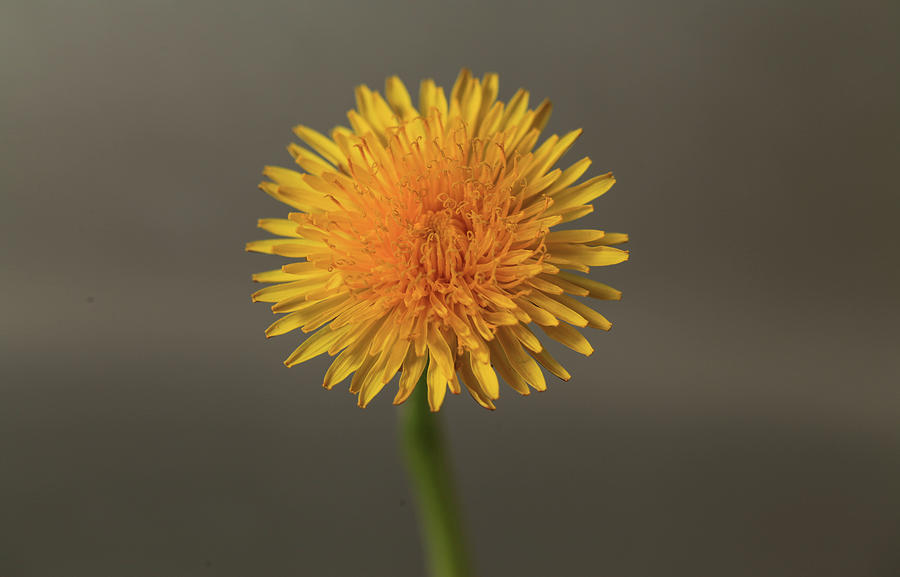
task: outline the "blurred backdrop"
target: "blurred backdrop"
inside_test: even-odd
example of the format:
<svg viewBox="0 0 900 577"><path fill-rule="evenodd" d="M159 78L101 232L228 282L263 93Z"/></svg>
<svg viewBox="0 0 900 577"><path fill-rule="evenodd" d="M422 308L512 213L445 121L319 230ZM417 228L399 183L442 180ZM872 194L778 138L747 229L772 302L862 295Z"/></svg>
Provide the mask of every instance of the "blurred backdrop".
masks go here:
<svg viewBox="0 0 900 577"><path fill-rule="evenodd" d="M289 370L280 364L299 338L263 339L272 316L266 304L250 304L250 273L277 266L274 258L243 253L244 241L264 236L254 223L287 211L256 188L264 164L292 165L285 147L300 121L323 131L346 121L356 83L381 89L386 75L398 74L412 87L429 75L449 89L460 67L500 72L502 99L523 86L556 104L549 131L586 130L567 160L591 155L595 174L614 169L619 183L597 203L589 225L632 234L631 261L593 274L625 292L624 301L601 304L614 329L589 335L597 351L589 360L554 347L575 378L526 399L504 389L496 413L484 412L468 397L450 397L443 409L480 576L887 576L900 573L900 450L898 218L898 4L894 2L307 2L43 1L5 0L0 8L0 235L0 576L410 576L422 574L415 518L396 446L396 411L385 392L364 412L344 390L323 391L324 359Z"/></svg>

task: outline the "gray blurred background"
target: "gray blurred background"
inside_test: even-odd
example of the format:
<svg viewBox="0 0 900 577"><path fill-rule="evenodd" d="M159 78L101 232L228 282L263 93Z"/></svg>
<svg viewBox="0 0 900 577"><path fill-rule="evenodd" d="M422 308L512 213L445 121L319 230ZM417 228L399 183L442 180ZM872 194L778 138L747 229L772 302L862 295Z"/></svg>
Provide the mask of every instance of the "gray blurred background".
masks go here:
<svg viewBox="0 0 900 577"><path fill-rule="evenodd" d="M525 399L504 389L496 414L479 409L468 397L449 398L443 411L480 576L890 576L900 574L900 459L898 179L898 2L311 2L54 2L5 0L0 8L0 319L0 576L410 576L422 574L415 517L396 447L396 412L386 391L364 412L345 391L320 388L325 359L289 370L280 364L298 338L263 339L271 312L250 302L250 273L277 266L276 259L242 252L258 217L280 217L287 210L256 189L263 164L289 165L290 128L301 121L323 131L345 121L356 83L382 88L384 76L397 73L412 86L429 75L449 89L460 66L500 73L503 99L521 85L556 103L549 130L586 129L568 161L590 154L594 173L614 169L620 183L598 203L589 225L632 234L632 261L594 274L625 292L624 301L601 306L615 328L589 335L597 351L590 359L553 348L575 377Z"/></svg>

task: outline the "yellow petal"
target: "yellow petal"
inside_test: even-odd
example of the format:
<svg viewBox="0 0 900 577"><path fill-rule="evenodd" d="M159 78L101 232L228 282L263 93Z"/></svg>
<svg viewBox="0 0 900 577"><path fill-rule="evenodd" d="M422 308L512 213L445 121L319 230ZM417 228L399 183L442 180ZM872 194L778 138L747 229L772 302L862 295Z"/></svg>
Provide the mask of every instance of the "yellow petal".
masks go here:
<svg viewBox="0 0 900 577"><path fill-rule="evenodd" d="M463 382L473 399L483 407L490 410L495 410L496 408L492 401L483 390L480 383L472 371L467 354L459 365L459 374Z"/></svg>
<svg viewBox="0 0 900 577"><path fill-rule="evenodd" d="M319 302L324 303L330 303L329 307L323 304L318 309L319 303L313 307L302 309L302 314L309 315L305 323L301 328L303 332L307 333L316 330L326 323L332 320L350 306L349 295L345 293L336 297L332 300L328 299ZM332 327L333 330L340 327Z"/></svg>
<svg viewBox="0 0 900 577"><path fill-rule="evenodd" d="M371 97L369 113L366 118L375 126L377 118L377 123L386 128L398 125L398 117L385 100L378 92L372 92Z"/></svg>
<svg viewBox="0 0 900 577"><path fill-rule="evenodd" d="M561 217L559 224L563 224L577 220L595 211L593 205L582 205L580 206L575 206L563 209L558 212Z"/></svg>
<svg viewBox="0 0 900 577"><path fill-rule="evenodd" d="M333 330L326 328L315 333L305 340L284 362L286 366L290 367L315 357L327 351L331 344L340 338L349 331L350 325L339 329Z"/></svg>
<svg viewBox="0 0 900 577"><path fill-rule="evenodd" d="M499 376L512 388L521 394L526 395L531 394L526 382L512 366L507 357L505 352L495 338L493 341L489 342L489 346L491 353L491 361Z"/></svg>
<svg viewBox="0 0 900 577"><path fill-rule="evenodd" d="M355 110L350 110L347 114L349 122L357 135L361 137L375 133L375 130L367 120ZM349 160L354 163L362 160L355 156L350 156ZM349 151L353 155L353 149L349 149L344 152L346 156ZM360 153L357 149L356 154Z"/></svg>
<svg viewBox="0 0 900 577"><path fill-rule="evenodd" d="M546 390L546 385L544 377L540 369L533 359L526 353L513 333L508 327L503 327L497 330L497 338L513 368L533 387L537 390L541 391Z"/></svg>
<svg viewBox="0 0 900 577"><path fill-rule="evenodd" d="M564 170L558 179L554 182L555 183L543 192L547 195L552 196L565 189L577 181L587 170L591 164L591 159L588 157L584 157Z"/></svg>
<svg viewBox="0 0 900 577"><path fill-rule="evenodd" d="M295 134L326 160L336 166L341 165L346 163L346 159L338 146L328 137L311 128L301 125L299 125L293 128Z"/></svg>
<svg viewBox="0 0 900 577"><path fill-rule="evenodd" d="M515 336L517 340L521 342L527 349L537 352L543 348L538 338L523 324L517 324L509 327L512 332Z"/></svg>
<svg viewBox="0 0 900 577"><path fill-rule="evenodd" d="M448 387L451 393L456 394L460 394L461 392L460 382L455 372L451 377L451 378L448 382Z"/></svg>
<svg viewBox="0 0 900 577"><path fill-rule="evenodd" d="M550 100L546 99L535 109L535 114L531 124L533 128L540 132L544 129L552 113L552 104Z"/></svg>
<svg viewBox="0 0 900 577"><path fill-rule="evenodd" d="M358 401L358 406L365 409L371 401L383 388L389 379L385 373L384 357L381 357L376 363L363 380L359 390Z"/></svg>
<svg viewBox="0 0 900 577"><path fill-rule="evenodd" d="M620 244L628 242L629 238L628 234L622 233L611 233L607 232L604 237L595 241L590 244L599 245L611 245Z"/></svg>
<svg viewBox="0 0 900 577"><path fill-rule="evenodd" d="M562 273L552 274L543 273L536 277L559 288L559 291L551 291L545 290L543 291L549 294L559 294L563 292L580 296L588 296L590 291L567 280L560 277Z"/></svg>
<svg viewBox="0 0 900 577"><path fill-rule="evenodd" d="M547 294L561 294L564 292L561 287L537 276L527 279L526 284L527 284Z"/></svg>
<svg viewBox="0 0 900 577"><path fill-rule="evenodd" d="M287 148L296 163L307 172L318 175L326 171L334 170L333 166L312 151L300 146L295 143L290 143Z"/></svg>
<svg viewBox="0 0 900 577"><path fill-rule="evenodd" d="M553 196L554 201L554 205L548 210L548 214L558 214L564 209L589 203L598 197L606 193L615 183L615 179L611 172L606 174L593 178L579 185L560 192Z"/></svg>
<svg viewBox="0 0 900 577"><path fill-rule="evenodd" d="M555 165L559 160L563 156L582 133L581 128L568 133L558 140L552 140L549 138L542 147L548 146L546 153L539 158L536 153L535 166L527 172L523 174L523 177L530 181L536 177L544 173L551 167Z"/></svg>
<svg viewBox="0 0 900 577"><path fill-rule="evenodd" d="M470 129L474 129L479 116L482 98L481 82L474 78L470 83L460 103L461 108L460 112L463 120Z"/></svg>
<svg viewBox="0 0 900 577"><path fill-rule="evenodd" d="M288 219L270 218L258 219L258 227L269 232L284 237L289 237L300 238L300 236L297 232L297 224Z"/></svg>
<svg viewBox="0 0 900 577"><path fill-rule="evenodd" d="M603 300L620 300L622 296L621 291L599 282L581 276L562 271L556 274L562 281L567 281L588 291L590 297Z"/></svg>
<svg viewBox="0 0 900 577"><path fill-rule="evenodd" d="M510 325L518 323L519 321L513 313L508 311L483 311L483 316L486 321L494 325Z"/></svg>
<svg viewBox="0 0 900 577"><path fill-rule="evenodd" d="M431 412L436 412L440 409L446 394L448 378L437 362L433 362L428 363L426 379L428 392L428 400Z"/></svg>
<svg viewBox="0 0 900 577"><path fill-rule="evenodd" d="M520 297L515 300L516 304L537 324L543 326L559 325L559 320L549 312L535 305L529 301Z"/></svg>
<svg viewBox="0 0 900 577"><path fill-rule="evenodd" d="M545 349L538 352L530 351L529 353L532 357L552 374L553 374L564 381L570 381L571 376L561 364L553 358L547 350Z"/></svg>
<svg viewBox="0 0 900 577"><path fill-rule="evenodd" d="M310 189L304 184L303 188L296 187L292 188L271 182L260 182L259 188L277 200L306 213L310 213L319 212L332 209L336 206L331 199L328 199L319 193Z"/></svg>
<svg viewBox="0 0 900 577"><path fill-rule="evenodd" d="M500 102L495 102L488 110L484 111L485 115L482 119L477 133L478 137L485 140L497 133L501 119L504 113L504 103Z"/></svg>
<svg viewBox="0 0 900 577"><path fill-rule="evenodd" d="M322 243L300 239L293 239L275 238L248 242L245 246L245 251L269 254L283 254L292 250L295 252L303 252L321 248Z"/></svg>
<svg viewBox="0 0 900 577"><path fill-rule="evenodd" d="M533 291L524 297L540 308L547 311L560 320L581 327L587 326L588 322L584 317L545 294L539 291Z"/></svg>
<svg viewBox="0 0 900 577"><path fill-rule="evenodd" d="M453 373L453 354L446 341L437 329L436 325L433 323L429 325L427 337L427 342L431 363L438 366L447 378Z"/></svg>
<svg viewBox="0 0 900 577"><path fill-rule="evenodd" d="M262 172L262 174L266 176L279 185L292 186L303 186L302 174L296 171L275 166L265 166Z"/></svg>
<svg viewBox="0 0 900 577"><path fill-rule="evenodd" d="M281 317L274 322L264 331L267 338L288 333L302 326L304 319L299 310L288 314ZM308 307L316 303L310 301Z"/></svg>
<svg viewBox="0 0 900 577"><path fill-rule="evenodd" d="M581 244L599 240L605 236L604 231L592 230L561 230L557 231L552 231L544 238L548 244L569 243Z"/></svg>
<svg viewBox="0 0 900 577"><path fill-rule="evenodd" d="M523 89L519 89L514 95L507 105L503 116L501 119L499 129L503 130L511 126L516 126L524 116L527 110L529 97L529 93Z"/></svg>
<svg viewBox="0 0 900 577"><path fill-rule="evenodd" d="M574 311L588 321L588 327L609 331L612 325L605 317L593 309L581 302L565 295L551 295L549 298L556 300L569 309Z"/></svg>
<svg viewBox="0 0 900 577"><path fill-rule="evenodd" d="M554 245L548 249L550 255L547 259L551 262L556 263L565 261L579 263L589 266L606 266L620 263L628 259L629 255L628 251L606 246L598 246L594 247L582 245L568 244Z"/></svg>
<svg viewBox="0 0 900 577"><path fill-rule="evenodd" d="M461 97L469 85L472 80L472 76L470 70L466 68L461 69L453 86L451 92L449 106L450 104L449 115L451 117L456 116L460 111Z"/></svg>
<svg viewBox="0 0 900 577"><path fill-rule="evenodd" d="M334 328L338 328L347 324L354 323L362 323L382 314L380 307L374 305L370 302L366 300L361 300L357 303L349 306L333 321Z"/></svg>
<svg viewBox="0 0 900 577"><path fill-rule="evenodd" d="M473 355L469 355L471 370L477 381L481 384L481 388L488 397L493 400L499 398L499 384L496 374L491 366L489 362L485 362L478 359Z"/></svg>
<svg viewBox="0 0 900 577"><path fill-rule="evenodd" d="M430 115L432 109L435 105L436 97L436 86L433 79L425 79L420 82L419 97L419 112L421 116L426 117Z"/></svg>
<svg viewBox="0 0 900 577"><path fill-rule="evenodd" d="M393 345L389 349L385 351L386 356L385 367L385 378L389 380L398 372L405 358L410 347L410 342L404 338L398 338Z"/></svg>
<svg viewBox="0 0 900 577"><path fill-rule="evenodd" d="M561 170L555 168L554 170L528 182L525 194L528 196L532 196L544 191L556 181L561 174Z"/></svg>
<svg viewBox="0 0 900 577"><path fill-rule="evenodd" d="M315 255L325 252L327 255L327 250L321 242L311 241L291 241L285 242L283 239L280 243L273 243L271 249L273 254L286 257L295 258L308 258L312 260Z"/></svg>
<svg viewBox="0 0 900 577"><path fill-rule="evenodd" d="M442 117L446 118L449 113L449 109L448 102L446 96L442 87L437 87L435 93L435 101L434 105Z"/></svg>
<svg viewBox="0 0 900 577"><path fill-rule="evenodd" d="M589 357L593 352L593 348L584 336L578 331L570 325L561 324L556 326L543 326L542 328L549 337L559 342L573 350Z"/></svg>
<svg viewBox="0 0 900 577"><path fill-rule="evenodd" d="M357 338L346 347L327 371L323 381L323 385L327 390L342 381L361 366L363 362L371 358L367 353L371 342L371 337L380 325L377 321L366 328L361 329L359 333L347 332L351 335L356 334Z"/></svg>
<svg viewBox="0 0 900 577"><path fill-rule="evenodd" d="M424 356L417 356L413 347L410 347L404 361L397 394L393 402L395 405L403 403L413 391L424 369L428 359Z"/></svg>
<svg viewBox="0 0 900 577"><path fill-rule="evenodd" d="M345 349L337 357L326 372L323 381L323 387L327 389L331 389L346 378L362 364L368 357L364 352L360 352L358 347L354 349L352 346Z"/></svg>
<svg viewBox="0 0 900 577"><path fill-rule="evenodd" d="M415 112L410 95L402 81L396 76L391 76L386 80L385 93L388 102L393 110L400 118L407 119L411 118L415 116Z"/></svg>
<svg viewBox="0 0 900 577"><path fill-rule="evenodd" d="M510 149L507 154L511 158L516 153L522 156L528 154L536 143L540 135L540 131L531 127L535 112L529 111L522 119L515 135L509 140L508 145Z"/></svg>
<svg viewBox="0 0 900 577"><path fill-rule="evenodd" d="M366 379L371 371L376 370L375 366L377 359L377 357L367 355L355 372L351 380L349 391L352 394L358 394L360 391L363 383Z"/></svg>
<svg viewBox="0 0 900 577"><path fill-rule="evenodd" d="M285 299L272 306L272 310L276 313L293 312L303 310L307 320L337 304L346 305L350 297L349 293L344 292L322 300L314 301L306 298L306 295L302 294ZM308 305L309 301L314 304Z"/></svg>
<svg viewBox="0 0 900 577"><path fill-rule="evenodd" d="M384 123L378 115L374 113L374 93L365 85L360 85L355 88L356 107L360 115L369 123L376 135L383 138L385 127Z"/></svg>
<svg viewBox="0 0 900 577"><path fill-rule="evenodd" d="M482 98L480 106L479 123L481 123L490 111L495 101L499 91L499 76L495 73L489 73L484 75L482 82Z"/></svg>
<svg viewBox="0 0 900 577"><path fill-rule="evenodd" d="M292 262L294 263L289 263L282 266L283 271L292 275L303 276L308 276L312 274L315 274L319 271L327 270L316 266L313 262Z"/></svg>
<svg viewBox="0 0 900 577"><path fill-rule="evenodd" d="M316 288L324 285L331 273L325 271L321 274L289 282L271 285L257 291L251 295L252 302L265 302L276 303L296 295L303 294L304 296Z"/></svg>
<svg viewBox="0 0 900 577"><path fill-rule="evenodd" d="M252 278L253 282L266 283L271 283L288 282L300 278L295 275L285 272L281 269L276 269L257 273L253 273Z"/></svg>
<svg viewBox="0 0 900 577"><path fill-rule="evenodd" d="M480 293L491 302L499 307L506 309L512 309L516 308L516 304L506 295L498 291L484 287L480 287Z"/></svg>
<svg viewBox="0 0 900 577"><path fill-rule="evenodd" d="M300 327L306 333L316 330L339 314L346 306L346 299L337 298L318 301L309 300L296 306L284 307L294 309L291 313L274 322L266 331L266 338L286 333ZM333 330L341 327L332 327Z"/></svg>

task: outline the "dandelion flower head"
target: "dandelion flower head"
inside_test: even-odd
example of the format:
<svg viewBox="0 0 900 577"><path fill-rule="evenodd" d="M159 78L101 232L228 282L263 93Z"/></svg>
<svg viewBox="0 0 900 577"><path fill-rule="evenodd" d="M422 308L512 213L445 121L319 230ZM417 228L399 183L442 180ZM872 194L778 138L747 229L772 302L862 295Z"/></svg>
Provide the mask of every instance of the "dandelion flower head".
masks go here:
<svg viewBox="0 0 900 577"><path fill-rule="evenodd" d="M284 218L261 218L259 226L277 237L248 243L247 250L293 259L280 269L254 274L254 281L270 284L253 294L252 300L273 303L272 310L281 315L266 331L268 338L298 330L309 335L284 362L289 367L326 353L336 357L323 377L326 389L350 378L350 390L363 408L400 372L394 404L405 402L425 372L430 408L438 411L448 391L458 394L465 388L479 404L492 410L500 392L498 377L521 394L547 389L542 368L565 381L571 376L544 348L534 329L578 352L589 356L594 350L578 328L610 329L610 322L578 297L618 300L622 293L583 275L593 266L614 265L628 259L628 253L613 246L627 241L625 234L560 226L593 212L592 202L616 182L610 172L579 182L592 161L586 157L563 169L554 166L580 135L580 130L538 141L552 109L548 100L529 109L529 92L520 89L507 103L498 101L498 76L490 73L479 80L463 69L448 96L431 79L421 82L417 106L398 77L387 78L384 96L361 85L356 90L356 107L347 114L350 127L335 127L328 136L301 125L294 132L306 146L292 144L287 147L301 171L266 166L261 190L294 209Z"/></svg>

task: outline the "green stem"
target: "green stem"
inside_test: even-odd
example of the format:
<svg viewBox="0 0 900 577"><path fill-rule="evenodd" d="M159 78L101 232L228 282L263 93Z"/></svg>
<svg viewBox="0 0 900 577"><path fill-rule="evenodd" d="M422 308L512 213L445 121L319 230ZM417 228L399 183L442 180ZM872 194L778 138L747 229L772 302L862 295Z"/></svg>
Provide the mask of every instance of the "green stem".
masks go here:
<svg viewBox="0 0 900 577"><path fill-rule="evenodd" d="M432 577L467 577L471 575L457 507L450 465L437 413L430 412L428 400L425 369L410 398L401 407L403 441L410 481L417 500L420 525L423 535L429 572Z"/></svg>

